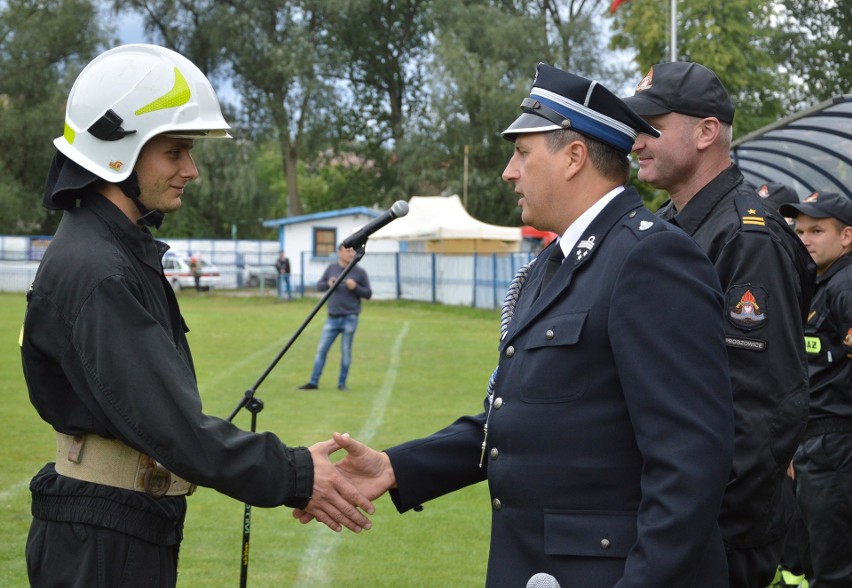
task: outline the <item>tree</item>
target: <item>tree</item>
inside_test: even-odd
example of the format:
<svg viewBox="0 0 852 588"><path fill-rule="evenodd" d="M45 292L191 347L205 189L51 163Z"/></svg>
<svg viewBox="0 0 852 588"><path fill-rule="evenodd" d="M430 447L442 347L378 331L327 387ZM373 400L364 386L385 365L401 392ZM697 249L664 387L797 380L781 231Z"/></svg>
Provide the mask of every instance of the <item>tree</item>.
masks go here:
<svg viewBox="0 0 852 588"><path fill-rule="evenodd" d="M678 3L677 56L679 60L699 62L715 71L733 99L737 112L734 122L734 136L743 135L776 120L784 111L783 97L789 92L789 77L779 75L776 59L771 50L779 32L773 26L773 4L760 0L728 0L722 9L715 0L692 0ZM637 73L636 82L654 64L668 60L670 36L668 28L670 3L666 0L643 0L624 4L619 8L614 17L621 30L613 37L613 46L619 48L635 48L641 73Z"/></svg>
<svg viewBox="0 0 852 588"><path fill-rule="evenodd" d="M200 66L212 77L218 74L232 74L234 83L240 94L243 127L252 139L275 138L279 145L287 191L287 214L291 216L303 213L298 184L298 166L307 135L316 128L326 128L335 101L328 97L336 91L319 76L326 55L321 1L303 0L197 0L130 0L126 5L143 11L148 28Z"/></svg>
<svg viewBox="0 0 852 588"><path fill-rule="evenodd" d="M605 2L580 0L565 3L548 0L533 2L505 0L436 0L435 7L437 39L432 81L434 116L423 120L417 139L418 147L427 152L417 159L420 164L415 177L448 193L468 194L466 205L469 213L484 221L499 224L520 224L520 214L512 187L500 178L513 147L499 135L519 113L519 104L529 92L538 62L545 62L607 82L619 68L604 63L596 46L602 38L595 15ZM465 157L468 161L467 178L464 171Z"/></svg>
<svg viewBox="0 0 852 588"><path fill-rule="evenodd" d="M775 12L782 31L771 53L783 59L784 71L792 81L791 94L788 101L790 110L796 110L850 91L852 86L852 15L848 2L833 0L784 0Z"/></svg>
<svg viewBox="0 0 852 588"><path fill-rule="evenodd" d="M65 98L78 72L95 53L107 36L97 21L94 3L87 0L14 0L0 4L0 152L3 156L0 160L0 231L14 234L53 233L60 215L47 212L41 205L41 197L47 172L54 152L52 140L62 134Z"/></svg>

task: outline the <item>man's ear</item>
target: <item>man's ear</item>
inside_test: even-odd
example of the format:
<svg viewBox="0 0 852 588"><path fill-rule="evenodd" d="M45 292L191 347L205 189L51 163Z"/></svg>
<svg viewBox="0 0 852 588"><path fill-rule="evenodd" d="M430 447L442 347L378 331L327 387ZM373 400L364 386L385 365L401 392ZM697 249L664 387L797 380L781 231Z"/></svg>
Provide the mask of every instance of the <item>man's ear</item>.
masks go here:
<svg viewBox="0 0 852 588"><path fill-rule="evenodd" d="M709 117L700 120L694 127L693 134L696 148L699 150L705 149L715 143L721 131L721 124L719 120L714 117Z"/></svg>
<svg viewBox="0 0 852 588"><path fill-rule="evenodd" d="M849 250L852 248L852 226L846 225L840 232L841 244L844 249Z"/></svg>
<svg viewBox="0 0 852 588"><path fill-rule="evenodd" d="M564 147L562 152L565 166L565 177L566 181L572 179L584 166L588 157L588 150L586 144L579 140L574 140Z"/></svg>

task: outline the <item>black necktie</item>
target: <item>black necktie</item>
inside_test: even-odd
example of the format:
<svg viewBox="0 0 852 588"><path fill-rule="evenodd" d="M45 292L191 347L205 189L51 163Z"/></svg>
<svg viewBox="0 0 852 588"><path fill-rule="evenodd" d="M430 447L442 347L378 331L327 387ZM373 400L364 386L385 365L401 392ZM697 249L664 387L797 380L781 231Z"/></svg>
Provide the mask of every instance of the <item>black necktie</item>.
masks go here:
<svg viewBox="0 0 852 588"><path fill-rule="evenodd" d="M564 254L560 245L556 243L547 260L541 285L541 290L542 292L552 278L559 269L564 259Z"/></svg>

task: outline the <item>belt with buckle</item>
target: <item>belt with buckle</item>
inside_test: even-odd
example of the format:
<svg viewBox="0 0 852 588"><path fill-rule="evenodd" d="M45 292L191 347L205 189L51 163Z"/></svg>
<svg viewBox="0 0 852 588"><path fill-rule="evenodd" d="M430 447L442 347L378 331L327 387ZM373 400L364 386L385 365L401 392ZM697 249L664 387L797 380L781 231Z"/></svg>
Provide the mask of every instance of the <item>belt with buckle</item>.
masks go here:
<svg viewBox="0 0 852 588"><path fill-rule="evenodd" d="M144 493L154 497L191 495L197 486L170 472L155 460L115 439L107 439L94 434L74 436L56 432L57 443L56 472L64 476L85 481Z"/></svg>

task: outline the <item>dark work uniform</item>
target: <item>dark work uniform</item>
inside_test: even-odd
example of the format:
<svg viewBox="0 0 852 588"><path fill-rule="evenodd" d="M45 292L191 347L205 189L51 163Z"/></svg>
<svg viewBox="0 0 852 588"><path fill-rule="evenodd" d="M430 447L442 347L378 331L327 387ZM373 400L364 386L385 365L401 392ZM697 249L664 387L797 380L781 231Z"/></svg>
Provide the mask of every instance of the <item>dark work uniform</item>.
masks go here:
<svg viewBox="0 0 852 588"><path fill-rule="evenodd" d="M810 372L810 415L804 441L797 452L794 462L796 473L797 495L810 542L813 588L839 588L852 586L852 254L848 253L833 263L817 280L817 287L805 330Z"/></svg>
<svg viewBox="0 0 852 588"><path fill-rule="evenodd" d="M657 214L681 227L695 239L715 265L725 296L726 339L732 379L735 416L735 443L734 466L721 511L720 524L726 544L732 588L755 588L767 586L774 577L790 522L795 514L795 502L790 485L784 483L786 470L803 435L807 417L808 395L807 363L803 341L803 324L812 294L815 267L806 249L781 217L767 208L751 186L747 185L739 169L734 164L701 189L679 212L668 201Z"/></svg>
<svg viewBox="0 0 852 588"><path fill-rule="evenodd" d="M203 413L192 360L176 298L162 272L161 257L168 246L154 240L150 233L132 223L116 206L98 194L86 194L77 208L66 211L40 266L28 298L22 338L22 363L31 401L41 417L57 431L70 435L94 434L115 439L154 458L175 475L254 505L305 507L313 490L313 465L308 449L286 447L273 433L253 434ZM58 475L50 462L31 481L33 523L27 545L28 572L33 586L173 586L186 506L185 496L155 498L144 493L85 482Z"/></svg>

